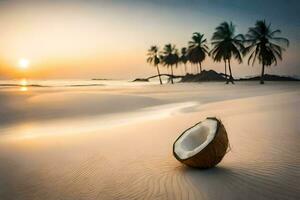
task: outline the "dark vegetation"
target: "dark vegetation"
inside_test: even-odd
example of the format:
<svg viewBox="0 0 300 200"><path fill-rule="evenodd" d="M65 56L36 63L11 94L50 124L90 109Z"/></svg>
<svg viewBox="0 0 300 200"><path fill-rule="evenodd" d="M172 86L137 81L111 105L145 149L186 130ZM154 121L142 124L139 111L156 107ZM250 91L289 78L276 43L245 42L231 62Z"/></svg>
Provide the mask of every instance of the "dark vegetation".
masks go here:
<svg viewBox="0 0 300 200"><path fill-rule="evenodd" d="M157 71L157 75L155 76L142 79L137 79L133 81L149 81L150 78L159 77L160 84L162 84L161 76L168 76L171 83L174 83L173 78L181 78L181 82L210 81L223 81L227 84L230 83L234 84L235 80L233 76L231 61L236 60L240 63L242 63L244 57L248 56L248 65L254 65L256 61L261 65L262 69L260 77L245 78L239 80L259 80L262 85L265 80L277 81L278 80L298 80L290 77L284 77L273 75L265 75L265 67L277 65L278 60L282 60L282 53L289 44L288 39L278 36L281 32L279 29L275 30L271 30L271 24L267 24L263 19L256 22L254 27L250 27L248 31L245 35L236 33L235 26L232 22L223 22L217 27L216 27L210 42L211 48L209 49L207 40L202 33L194 32L191 39L188 43L188 47L181 48L180 53L176 46L170 43L165 45L162 51L160 51L158 46L151 46L147 55L147 62L154 66ZM218 73L212 70L203 70L202 62L209 56L212 56L213 61L218 62L224 62L224 73ZM174 75L174 68L182 67L183 65L186 75L178 76ZM160 67L165 67L170 70L170 74L160 74ZM188 63L190 67L190 71L188 68Z"/></svg>

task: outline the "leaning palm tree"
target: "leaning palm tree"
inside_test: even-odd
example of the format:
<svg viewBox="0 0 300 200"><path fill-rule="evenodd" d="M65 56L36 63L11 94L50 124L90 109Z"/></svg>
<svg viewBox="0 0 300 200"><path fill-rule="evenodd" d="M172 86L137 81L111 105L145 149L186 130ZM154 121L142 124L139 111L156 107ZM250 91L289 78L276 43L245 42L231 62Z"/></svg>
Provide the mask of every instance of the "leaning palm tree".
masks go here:
<svg viewBox="0 0 300 200"><path fill-rule="evenodd" d="M182 48L181 49L181 55L179 59L182 64L184 64L185 72L187 75L187 64L188 58L187 53L187 49L188 48L184 47Z"/></svg>
<svg viewBox="0 0 300 200"><path fill-rule="evenodd" d="M289 47L289 40L285 38L275 36L282 32L278 29L273 31L271 28L271 24L267 24L264 19L256 22L255 27L250 27L246 36L246 41L247 46L244 52L250 54L248 61L248 65L252 60L252 65L254 65L255 60L258 59L259 63L262 64L262 68L260 82L262 84L264 84L264 74L265 66L270 66L273 64L277 65L277 59L282 60L282 52L286 49L279 45L283 44Z"/></svg>
<svg viewBox="0 0 300 200"><path fill-rule="evenodd" d="M200 69L200 72L202 72L202 66L201 64L204 60L206 56L207 53L208 55L208 47L206 44L207 42L205 38L204 39L204 34L201 34L197 32L196 32L194 33L193 34L192 39L193 40L189 41L189 46L188 53L189 61L193 64L198 64Z"/></svg>
<svg viewBox="0 0 300 200"><path fill-rule="evenodd" d="M219 62L224 61L225 63L225 76L227 80L226 83L228 84L229 81L233 83L234 84L231 67L231 63L230 62L232 57L238 60L239 63L243 62L242 61L242 53L244 50L244 46L243 44L244 40L244 36L241 34L236 35L235 32L235 26L231 23L233 22L227 23L229 22L223 22L217 27L216 28L211 40L212 40L212 45L213 47L210 53L212 56L214 61ZM229 74L229 79L227 78L226 69L226 62L227 60L230 76Z"/></svg>
<svg viewBox="0 0 300 200"><path fill-rule="evenodd" d="M156 67L159 78L160 83L162 86L162 82L159 68L158 64L159 66L160 61L158 53L158 47L156 46L151 46L149 50L148 49L147 57L148 55L147 62L155 66Z"/></svg>
<svg viewBox="0 0 300 200"><path fill-rule="evenodd" d="M173 71L173 65L176 65L177 67L178 60L178 56L175 45L170 44L166 44L163 49L162 56L163 60L162 60L164 65L171 68L171 73L170 80L171 78L171 83L174 84L173 79L174 74Z"/></svg>

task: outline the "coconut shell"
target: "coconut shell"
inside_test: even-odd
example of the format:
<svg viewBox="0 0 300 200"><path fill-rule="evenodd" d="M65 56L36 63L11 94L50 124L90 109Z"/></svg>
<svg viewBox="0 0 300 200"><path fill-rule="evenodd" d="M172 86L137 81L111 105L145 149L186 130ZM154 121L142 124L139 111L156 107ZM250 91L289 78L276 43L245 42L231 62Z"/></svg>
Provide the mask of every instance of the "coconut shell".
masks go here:
<svg viewBox="0 0 300 200"><path fill-rule="evenodd" d="M212 119L217 121L217 133L216 133L214 138L213 139L206 147L196 154L186 159L183 159L179 158L175 152L175 144L179 138L192 128L202 122L200 122L183 132L176 140L173 145L173 154L177 160L189 166L199 168L210 168L215 166L222 160L225 155L227 151L229 141L228 140L227 133L224 126L221 121L216 118L212 117L206 119Z"/></svg>

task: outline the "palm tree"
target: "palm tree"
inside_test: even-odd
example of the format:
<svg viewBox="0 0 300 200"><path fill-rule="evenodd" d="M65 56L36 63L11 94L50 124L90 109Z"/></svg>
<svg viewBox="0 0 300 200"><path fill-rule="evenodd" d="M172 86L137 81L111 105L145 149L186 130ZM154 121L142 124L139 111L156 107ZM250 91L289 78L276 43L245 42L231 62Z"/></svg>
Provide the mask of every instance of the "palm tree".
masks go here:
<svg viewBox="0 0 300 200"><path fill-rule="evenodd" d="M184 64L185 72L187 75L187 65L186 64L188 60L187 52L187 48L186 47L182 47L184 48L181 48L181 54L180 59L179 57L180 62Z"/></svg>
<svg viewBox="0 0 300 200"><path fill-rule="evenodd" d="M178 68L178 64L180 64L180 59L179 52L175 45L174 44L174 49L173 58L172 56L173 63L175 66L175 68Z"/></svg>
<svg viewBox="0 0 300 200"><path fill-rule="evenodd" d="M244 36L241 34L235 35L235 26L231 23L233 22L227 23L229 22L223 22L217 27L216 28L211 40L212 40L212 44L213 48L210 53L212 56L214 61L219 62L224 61L225 63L225 75L227 80L226 83L230 81L234 84L231 67L231 63L230 62L232 57L238 60L239 63L243 62L242 61L242 56L241 54L244 50L244 46L243 44L244 40ZM230 76L229 80L227 79L226 68L226 62L227 60Z"/></svg>
<svg viewBox="0 0 300 200"><path fill-rule="evenodd" d="M156 46L151 46L149 50L148 49L147 57L148 55L147 62L148 63L149 63L153 65L157 68L157 72L159 77L160 83L162 86L162 82L159 68L158 64L159 66L160 61L158 53L158 47Z"/></svg>
<svg viewBox="0 0 300 200"><path fill-rule="evenodd" d="M163 54L162 56L164 65L168 67L168 68L171 67L171 83L174 84L173 79L174 74L173 71L173 65L175 64L177 66L179 58L178 55L175 45L170 44L166 44L164 47L162 54Z"/></svg>
<svg viewBox="0 0 300 200"><path fill-rule="evenodd" d="M250 54L248 61L248 65L252 60L252 65L254 65L255 60L258 59L259 63L262 64L262 67L260 83L264 85L264 74L265 66L270 66L273 64L277 65L277 59L282 60L282 51L286 50L279 44L285 44L288 48L289 44L289 40L281 37L277 37L276 35L282 32L278 29L273 31L271 28L271 24L267 24L264 20L260 20L256 22L255 27L250 27L246 36L246 41L247 46L244 52Z"/></svg>
<svg viewBox="0 0 300 200"><path fill-rule="evenodd" d="M196 32L194 33L193 34L192 39L193 40L189 41L189 46L188 53L189 61L194 64L198 64L200 69L200 72L202 72L202 68L201 64L204 60L206 56L207 53L208 55L208 47L206 44L207 42L205 38L204 40L204 34L201 34L197 32Z"/></svg>

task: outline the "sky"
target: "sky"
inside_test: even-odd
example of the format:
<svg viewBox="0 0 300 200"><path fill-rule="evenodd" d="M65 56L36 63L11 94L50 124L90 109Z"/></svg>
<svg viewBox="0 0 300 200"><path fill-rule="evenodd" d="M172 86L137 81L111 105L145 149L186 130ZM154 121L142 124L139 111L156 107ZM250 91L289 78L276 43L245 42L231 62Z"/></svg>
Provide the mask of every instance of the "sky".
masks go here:
<svg viewBox="0 0 300 200"><path fill-rule="evenodd" d="M156 73L155 69L145 62L147 50L151 45L157 45L161 48L168 43L176 44L177 49L186 46L191 37L193 32L204 33L209 42L216 26L225 21L232 21L236 26L237 33L245 34L250 26L254 26L256 20L264 19L272 24L273 29L282 29L282 37L287 37L290 41L290 46L284 53L282 62L278 62L278 66L270 67L265 71L268 73L300 76L300 33L300 1L296 0L187 0L96 0L41 0L37 1L23 0L0 0L0 79L11 79L23 77L39 79L66 78L111 78L124 79L149 76ZM261 67L258 63L253 66L247 66L247 56L242 64L233 62L232 66L234 75L239 77L259 74ZM223 63L215 63L208 57L203 64L203 69L213 69L220 72L224 69ZM19 64L20 59L27 59L30 63L28 69L20 69ZM175 73L180 74L182 69L177 69Z"/></svg>

